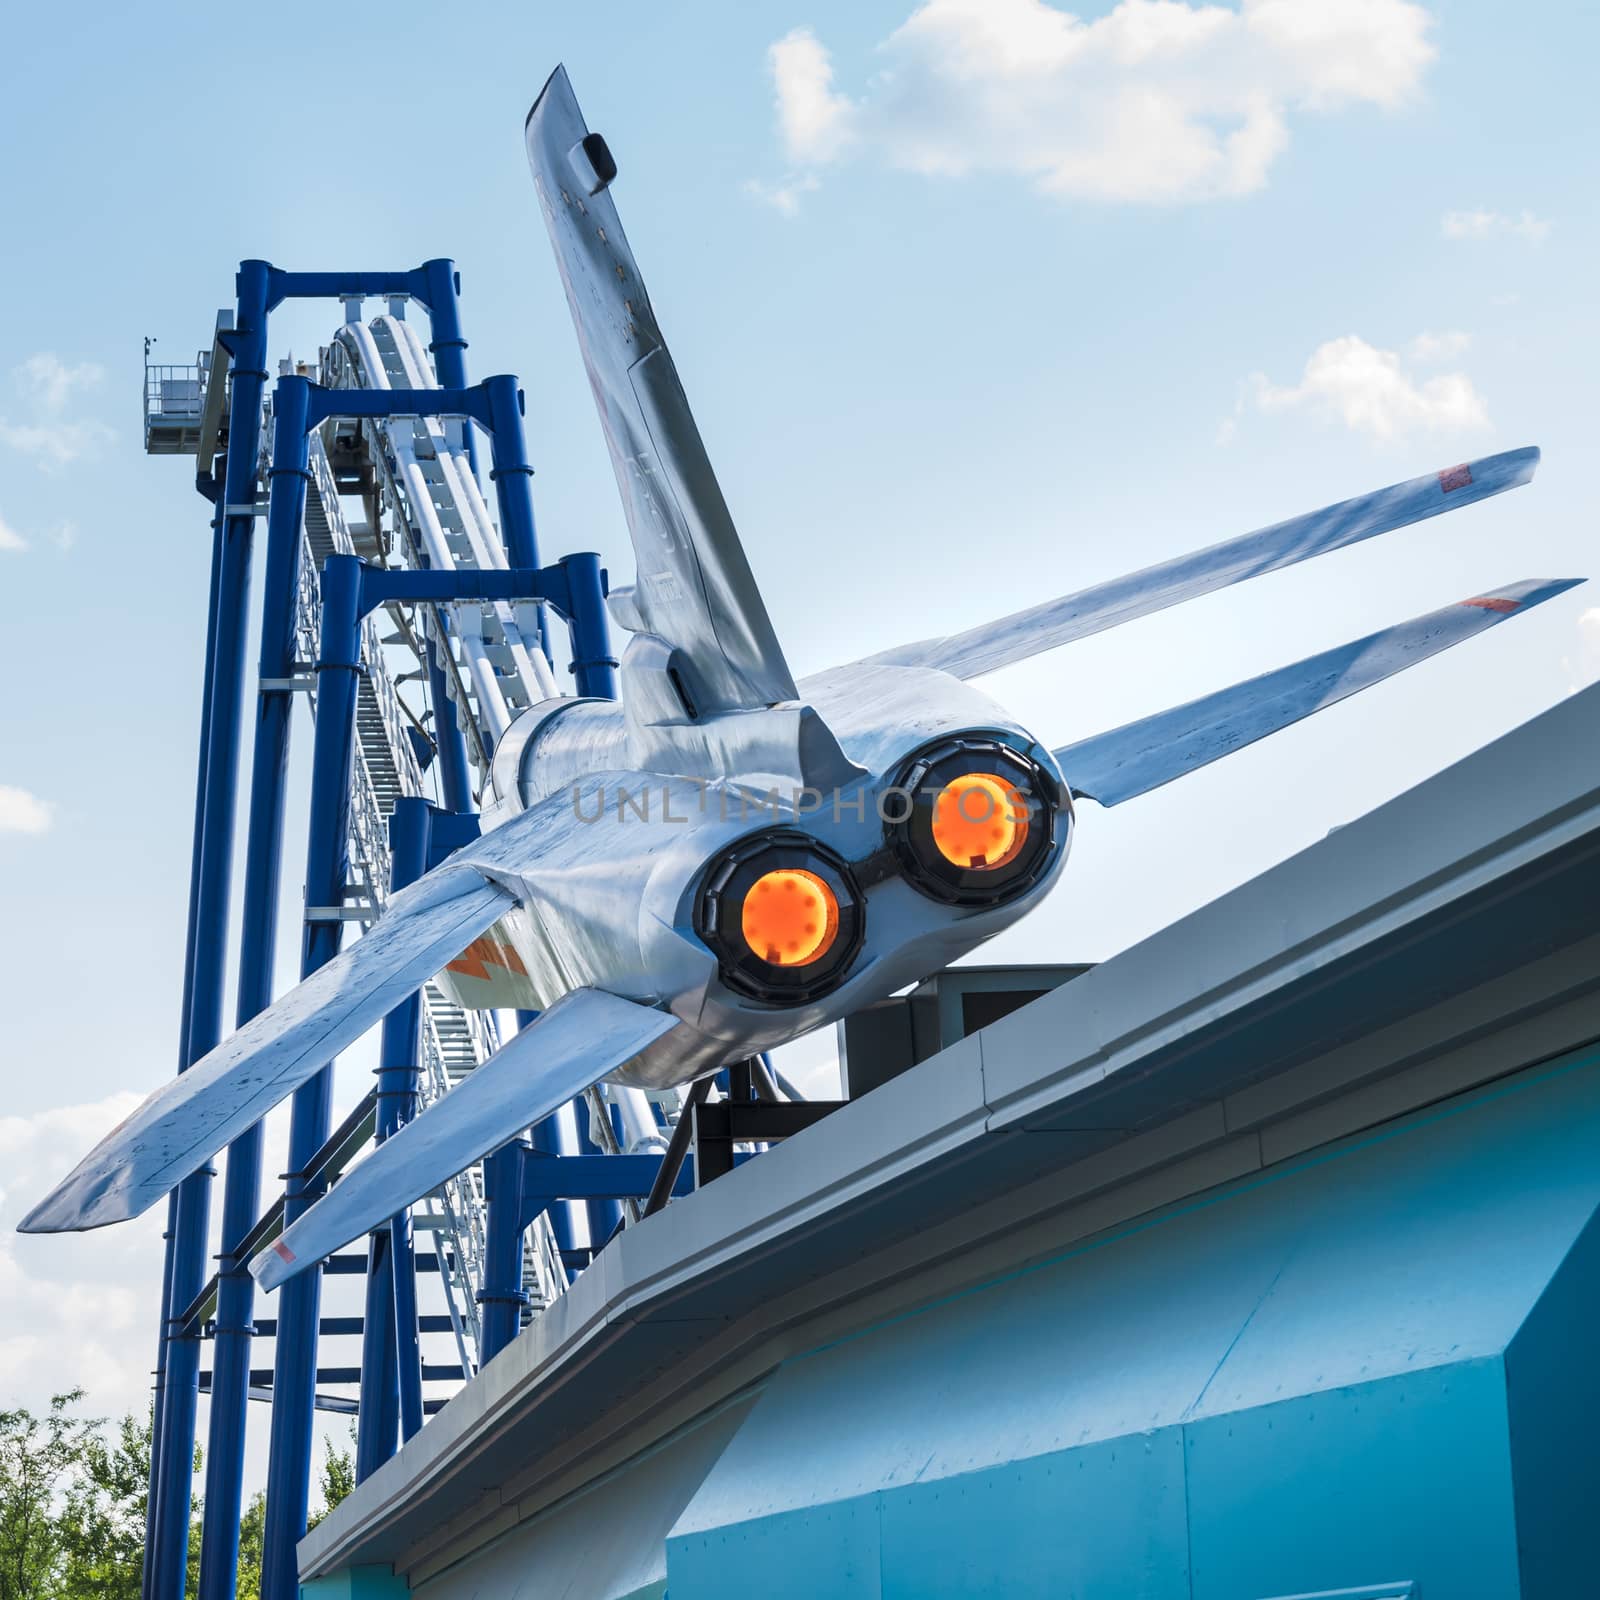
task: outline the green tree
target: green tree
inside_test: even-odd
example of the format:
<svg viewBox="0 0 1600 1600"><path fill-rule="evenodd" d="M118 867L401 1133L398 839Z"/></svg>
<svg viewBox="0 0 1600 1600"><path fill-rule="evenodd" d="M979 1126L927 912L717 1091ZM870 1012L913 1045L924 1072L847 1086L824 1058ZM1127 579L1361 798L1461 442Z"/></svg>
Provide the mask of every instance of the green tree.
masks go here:
<svg viewBox="0 0 1600 1600"><path fill-rule="evenodd" d="M68 1408L82 1401L81 1389L53 1396L48 1413L38 1418L24 1408L0 1411L0 1600L58 1600L60 1578L69 1556L60 1512L81 1467L87 1445L100 1423L68 1415Z"/></svg>
<svg viewBox="0 0 1600 1600"><path fill-rule="evenodd" d="M143 1564L152 1421L130 1414L119 1421L115 1437L108 1440L99 1428L84 1439L82 1456L59 1518L65 1557L59 1590L60 1600L138 1600Z"/></svg>
<svg viewBox="0 0 1600 1600"><path fill-rule="evenodd" d="M325 1452L320 1481L322 1500L321 1509L313 1512L308 1519L308 1529L316 1526L349 1495L355 1486L354 1455L354 1427L351 1428L351 1447L342 1450L335 1447L331 1439L324 1439Z"/></svg>
<svg viewBox="0 0 1600 1600"><path fill-rule="evenodd" d="M264 1548L265 1522L265 1492L259 1490L243 1508L240 1525L238 1566L236 1585L236 1600L260 1600L260 1579Z"/></svg>

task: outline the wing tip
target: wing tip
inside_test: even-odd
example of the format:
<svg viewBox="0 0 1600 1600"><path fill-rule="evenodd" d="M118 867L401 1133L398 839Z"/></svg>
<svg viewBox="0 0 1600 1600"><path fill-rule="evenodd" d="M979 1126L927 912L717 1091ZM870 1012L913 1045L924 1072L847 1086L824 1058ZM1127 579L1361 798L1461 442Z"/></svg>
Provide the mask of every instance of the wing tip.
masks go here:
<svg viewBox="0 0 1600 1600"><path fill-rule="evenodd" d="M16 1233L30 1236L51 1235L90 1231L134 1219L139 1213L125 1207L111 1209L100 1203L92 1202L86 1206L72 1204L70 1189L63 1184L31 1209L16 1225Z"/></svg>

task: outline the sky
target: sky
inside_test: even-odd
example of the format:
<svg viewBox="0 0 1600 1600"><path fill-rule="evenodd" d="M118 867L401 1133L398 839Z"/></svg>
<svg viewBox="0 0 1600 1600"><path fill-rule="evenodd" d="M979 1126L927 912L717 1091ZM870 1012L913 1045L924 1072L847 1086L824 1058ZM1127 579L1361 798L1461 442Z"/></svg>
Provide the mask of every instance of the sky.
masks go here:
<svg viewBox="0 0 1600 1600"><path fill-rule="evenodd" d="M522 376L543 552L599 548L615 575L630 571L626 529L520 146L526 108L558 61L620 164L613 193L791 665L801 673L984 619L1359 492L1500 449L1538 443L1545 458L1532 487L1082 642L990 677L984 686L1047 743L1059 745L1508 581L1593 572L1596 348L1596 8L1555 0L1511 14L1492 0L1125 0L1066 8L1037 0L760 0L672 5L397 4L337 20L311 5L112 7L65 2L12 16L0 76L4 249L0 253L0 665L8 688L0 757L0 925L9 1093L0 1118L0 1407L82 1383L101 1412L142 1406L155 1339L160 1220L69 1239L18 1240L15 1219L175 1065L209 534L188 461L144 456L138 403L145 336L161 361L192 361L246 256L297 268L407 266L441 253L459 262L471 373ZM1204 772L1111 812L1084 805L1069 872L1047 906L982 952L982 960L1076 962L1109 956L1453 762L1600 675L1600 592L1592 584ZM339 308L312 304L276 316L273 351L313 359ZM299 835L291 832L285 892L297 896ZM359 1060L340 1080L347 1105L362 1088ZM825 1076L826 1039L797 1053Z"/></svg>

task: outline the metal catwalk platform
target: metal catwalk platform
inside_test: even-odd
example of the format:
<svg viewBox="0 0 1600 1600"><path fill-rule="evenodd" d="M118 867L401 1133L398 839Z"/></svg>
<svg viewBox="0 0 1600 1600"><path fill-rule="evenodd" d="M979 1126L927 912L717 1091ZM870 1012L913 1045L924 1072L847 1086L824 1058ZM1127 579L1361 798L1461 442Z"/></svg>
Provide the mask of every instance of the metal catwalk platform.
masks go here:
<svg viewBox="0 0 1600 1600"><path fill-rule="evenodd" d="M581 1600L1000 1595L1203 1600L1505 1600L1591 1592L1586 1529L1600 1474L1586 1431L1600 1398L1590 1339L1600 1296L1600 687L1592 688L1180 922L887 1083L761 1158L629 1232L299 1546L305 1595L560 1596Z"/></svg>

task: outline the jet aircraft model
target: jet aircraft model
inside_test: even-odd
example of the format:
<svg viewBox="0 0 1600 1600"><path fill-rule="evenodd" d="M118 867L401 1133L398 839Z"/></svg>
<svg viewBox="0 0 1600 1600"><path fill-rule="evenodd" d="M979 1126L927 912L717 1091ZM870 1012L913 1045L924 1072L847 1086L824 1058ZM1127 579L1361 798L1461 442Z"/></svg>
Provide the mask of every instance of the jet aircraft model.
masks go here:
<svg viewBox="0 0 1600 1600"><path fill-rule="evenodd" d="M468 1002L541 1011L465 1081L358 1164L251 1265L269 1288L367 1232L602 1079L654 1088L685 1083L809 1033L944 967L1027 914L1056 884L1069 854L1077 796L1111 807L1192 771L1559 593L1578 580L1513 583L1118 729L1052 748L972 684L973 678L1134 618L1496 495L1531 479L1539 452L1519 449L1404 482L946 637L924 639L795 682L737 536L608 192L617 169L605 142L587 129L564 71L557 70L528 115L526 147L613 460L637 561L636 583L609 596L615 621L629 633L617 701L553 699L526 711L495 749L483 835L396 896L371 931L152 1096L25 1219L24 1232L88 1229L142 1214L445 966Z"/></svg>

